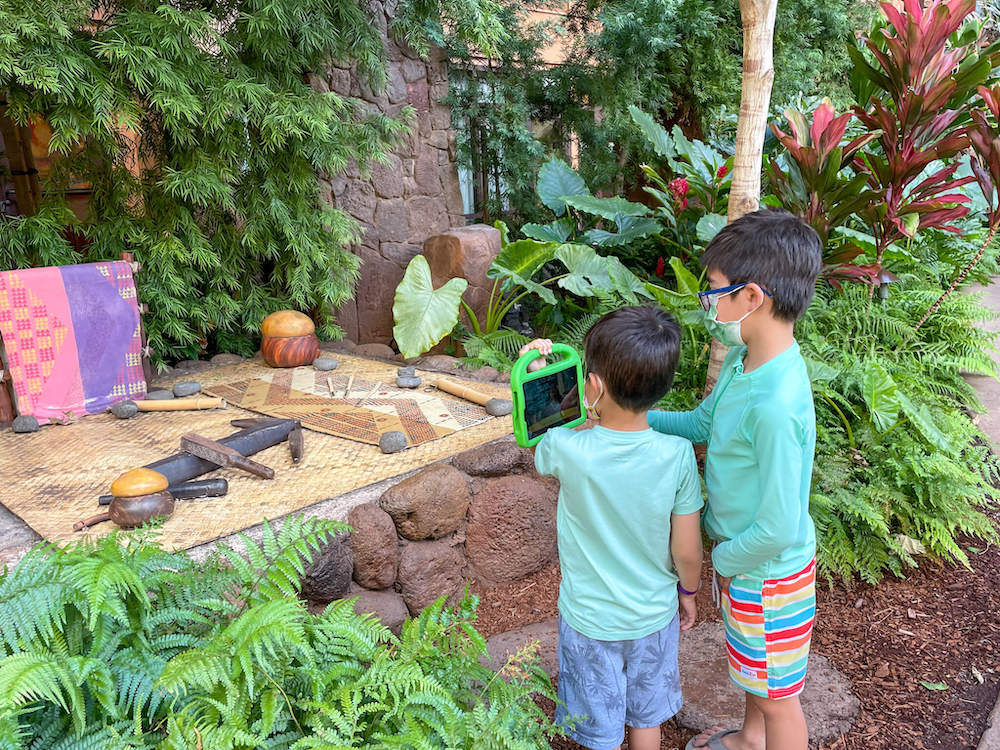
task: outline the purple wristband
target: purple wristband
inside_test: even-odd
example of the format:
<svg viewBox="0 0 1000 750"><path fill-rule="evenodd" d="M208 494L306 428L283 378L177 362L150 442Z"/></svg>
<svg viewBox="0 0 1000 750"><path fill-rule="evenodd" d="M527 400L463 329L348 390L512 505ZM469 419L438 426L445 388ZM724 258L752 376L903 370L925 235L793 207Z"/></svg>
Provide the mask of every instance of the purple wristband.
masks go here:
<svg viewBox="0 0 1000 750"><path fill-rule="evenodd" d="M685 595L691 596L696 594L700 588L700 580L697 588L693 591L689 591L683 587L679 580L677 583L677 588L679 592Z"/></svg>

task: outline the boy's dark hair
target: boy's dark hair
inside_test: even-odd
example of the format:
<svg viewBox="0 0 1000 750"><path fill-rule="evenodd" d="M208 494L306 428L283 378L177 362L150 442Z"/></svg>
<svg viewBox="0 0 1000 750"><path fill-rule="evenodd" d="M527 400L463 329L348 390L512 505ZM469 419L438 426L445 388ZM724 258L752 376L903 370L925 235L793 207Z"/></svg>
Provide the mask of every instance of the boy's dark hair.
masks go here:
<svg viewBox="0 0 1000 750"><path fill-rule="evenodd" d="M602 317L588 330L584 340L587 368L601 377L612 399L622 407L636 412L650 409L671 387L680 352L681 335L678 325L668 313L658 308L640 306L622 307Z"/></svg>
<svg viewBox="0 0 1000 750"><path fill-rule="evenodd" d="M780 209L763 209L745 215L723 228L707 246L701 258L703 267L723 273L732 284L755 282L772 294L772 307L775 317L794 322L806 311L814 295L816 279L822 268L822 247L817 233L799 217Z"/></svg>

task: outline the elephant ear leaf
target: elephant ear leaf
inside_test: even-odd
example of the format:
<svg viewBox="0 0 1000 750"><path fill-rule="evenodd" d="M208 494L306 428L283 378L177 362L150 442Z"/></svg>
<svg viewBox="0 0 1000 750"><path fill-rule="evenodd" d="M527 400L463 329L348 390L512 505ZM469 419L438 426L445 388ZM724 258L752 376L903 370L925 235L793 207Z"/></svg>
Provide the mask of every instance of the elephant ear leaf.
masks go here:
<svg viewBox="0 0 1000 750"><path fill-rule="evenodd" d="M538 175L536 190L541 201L554 212L557 217L562 216L566 211L566 198L576 196L589 195L589 190L581 176L562 160L554 157L542 165Z"/></svg>
<svg viewBox="0 0 1000 750"><path fill-rule="evenodd" d="M427 351L453 330L458 320L461 298L468 285L467 280L460 278L451 279L438 289L433 289L430 268L423 255L415 255L408 265L403 278L396 291L393 307L394 325L393 334L402 354L408 359Z"/></svg>

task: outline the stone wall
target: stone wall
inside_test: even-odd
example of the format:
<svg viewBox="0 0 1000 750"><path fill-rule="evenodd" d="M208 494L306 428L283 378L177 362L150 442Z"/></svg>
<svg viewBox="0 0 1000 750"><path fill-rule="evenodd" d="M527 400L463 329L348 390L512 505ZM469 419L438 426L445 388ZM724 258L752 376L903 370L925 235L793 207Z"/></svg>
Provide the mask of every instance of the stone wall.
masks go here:
<svg viewBox="0 0 1000 750"><path fill-rule="evenodd" d="M378 2L374 13L386 45L388 82L385 92L377 95L352 69L332 67L324 77L314 76L311 83L316 90L330 91L362 99L374 110L394 117L408 104L417 112L411 134L390 158L389 164L375 166L367 178L353 164L344 174L324 181L325 195L332 204L353 216L362 227L363 237L354 251L361 259L361 277L354 300L342 306L338 318L347 338L359 343L389 343L392 338L392 303L394 292L406 266L428 237L464 224L456 167L455 134L450 128L450 109L437 102L448 93L447 63L442 51L433 47L427 61L421 60L415 51L387 36L387 4Z"/></svg>

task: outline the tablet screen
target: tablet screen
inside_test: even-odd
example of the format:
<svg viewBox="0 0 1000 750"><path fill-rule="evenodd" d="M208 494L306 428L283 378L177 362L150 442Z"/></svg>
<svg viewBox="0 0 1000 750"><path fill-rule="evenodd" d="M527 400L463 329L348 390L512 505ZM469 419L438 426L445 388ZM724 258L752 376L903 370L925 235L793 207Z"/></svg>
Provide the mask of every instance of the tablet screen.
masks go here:
<svg viewBox="0 0 1000 750"><path fill-rule="evenodd" d="M575 367L570 367L552 374L525 382L522 387L524 396L525 418L529 439L534 439L552 427L559 426L580 418L581 414Z"/></svg>

